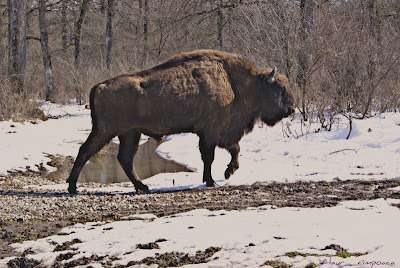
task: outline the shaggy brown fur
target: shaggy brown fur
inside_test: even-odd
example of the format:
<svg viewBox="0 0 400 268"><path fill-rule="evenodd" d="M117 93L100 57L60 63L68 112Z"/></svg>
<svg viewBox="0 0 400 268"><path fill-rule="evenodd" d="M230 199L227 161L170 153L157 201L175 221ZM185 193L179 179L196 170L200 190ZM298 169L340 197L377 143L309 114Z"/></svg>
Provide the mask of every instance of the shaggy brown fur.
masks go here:
<svg viewBox="0 0 400 268"><path fill-rule="evenodd" d="M239 141L244 134L252 130L256 120L260 119L271 126L293 112L294 98L288 86L287 79L282 75L271 73L271 69L260 70L252 63L238 55L212 50L200 50L177 55L165 62L150 69L131 74L122 75L102 82L92 88L90 95L93 129L87 141L82 146L68 180L70 193L76 193L76 182L84 163L114 137L118 136L121 142L118 158L126 173L138 190L148 191L147 187L139 181L132 162L142 133L158 139L165 135L184 132L195 132L200 138L200 149L204 163L203 181L209 186L215 185L211 175L211 164L214 158L214 150L216 146L225 148L232 154L232 160L224 174L227 179L238 167Z"/></svg>

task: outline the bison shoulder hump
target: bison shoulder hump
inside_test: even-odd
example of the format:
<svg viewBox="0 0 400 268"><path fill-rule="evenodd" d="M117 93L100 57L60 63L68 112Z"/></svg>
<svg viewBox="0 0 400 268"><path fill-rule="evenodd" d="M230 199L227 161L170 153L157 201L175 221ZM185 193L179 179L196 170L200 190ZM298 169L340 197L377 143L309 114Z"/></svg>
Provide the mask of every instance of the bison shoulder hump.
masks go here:
<svg viewBox="0 0 400 268"><path fill-rule="evenodd" d="M220 106L227 106L234 100L235 96L234 91L230 82L229 77L224 67L221 63L215 62L203 62L193 69L192 73L193 77L196 81L199 88L199 92L203 94L209 98L212 102L216 103Z"/></svg>

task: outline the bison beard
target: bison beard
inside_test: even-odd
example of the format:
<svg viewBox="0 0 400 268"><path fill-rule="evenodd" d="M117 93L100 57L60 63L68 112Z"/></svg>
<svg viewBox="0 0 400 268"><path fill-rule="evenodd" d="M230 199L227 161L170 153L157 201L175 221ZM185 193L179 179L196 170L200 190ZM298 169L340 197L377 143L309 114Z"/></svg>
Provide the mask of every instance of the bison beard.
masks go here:
<svg viewBox="0 0 400 268"><path fill-rule="evenodd" d="M87 161L116 135L120 140L118 159L123 169L138 191L148 192L149 188L140 181L133 165L133 159L138 148L141 133L159 140L165 135L186 132L196 133L199 137L199 147L204 164L203 181L208 186L214 186L214 181L211 175L211 167L216 146L227 149L232 156L225 173L226 180L239 168L238 156L240 149L238 142L244 134L250 132L258 119L271 126L294 112L294 98L285 77L276 73L275 68L266 70L259 69L252 63L237 55L213 50L200 50L177 55L165 62L152 68L136 73L123 75L103 81L92 88L90 94L90 102L92 121L92 130L86 142L81 146L68 180L69 186L68 191L72 194L76 193L76 185L81 169Z"/></svg>

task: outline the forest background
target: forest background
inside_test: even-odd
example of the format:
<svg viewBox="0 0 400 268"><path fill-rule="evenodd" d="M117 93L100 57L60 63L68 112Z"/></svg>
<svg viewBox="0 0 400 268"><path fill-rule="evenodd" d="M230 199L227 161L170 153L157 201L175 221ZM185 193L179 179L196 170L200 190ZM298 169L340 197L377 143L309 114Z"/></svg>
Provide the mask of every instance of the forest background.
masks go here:
<svg viewBox="0 0 400 268"><path fill-rule="evenodd" d="M0 120L37 117L38 100L50 100L61 104L75 98L79 103L87 103L89 89L99 81L124 73L130 73L155 65L178 53L199 49L216 49L241 54L261 67L277 67L278 71L287 76L296 96L299 114L305 122L310 118L318 120L322 128L330 129L338 114L351 117L364 118L376 112L398 111L400 106L400 1L394 0L131 0L0 0Z"/></svg>

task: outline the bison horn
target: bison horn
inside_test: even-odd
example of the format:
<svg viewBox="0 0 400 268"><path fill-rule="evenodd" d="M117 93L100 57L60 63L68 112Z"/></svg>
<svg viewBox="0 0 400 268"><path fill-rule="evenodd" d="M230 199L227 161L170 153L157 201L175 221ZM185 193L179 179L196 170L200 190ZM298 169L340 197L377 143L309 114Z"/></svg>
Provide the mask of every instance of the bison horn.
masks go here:
<svg viewBox="0 0 400 268"><path fill-rule="evenodd" d="M267 80L270 84L271 83L275 81L275 77L274 77L276 72L276 68L275 66L269 75L268 74Z"/></svg>

